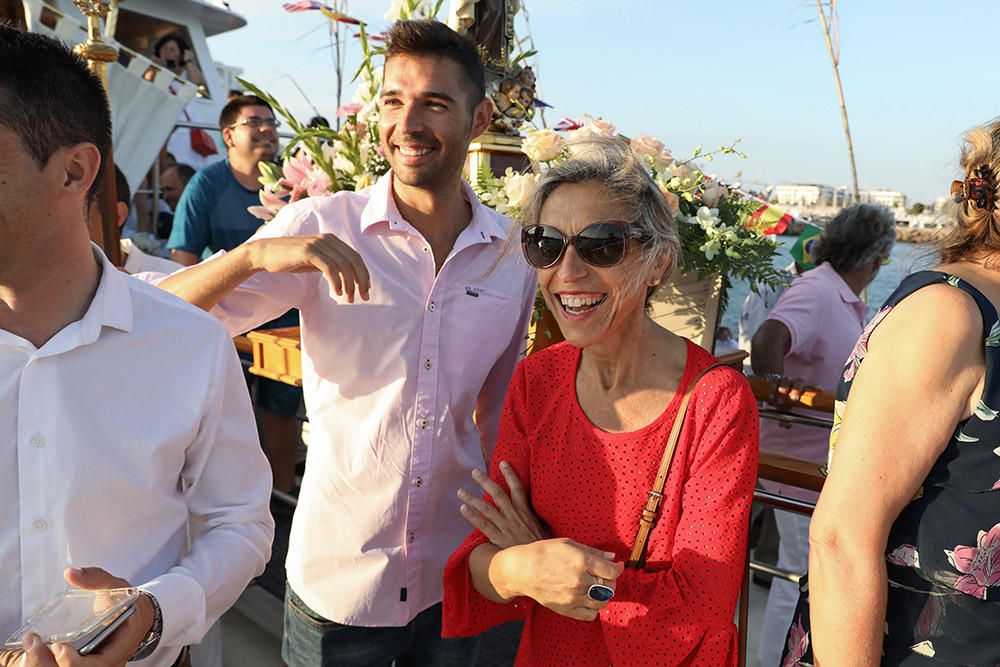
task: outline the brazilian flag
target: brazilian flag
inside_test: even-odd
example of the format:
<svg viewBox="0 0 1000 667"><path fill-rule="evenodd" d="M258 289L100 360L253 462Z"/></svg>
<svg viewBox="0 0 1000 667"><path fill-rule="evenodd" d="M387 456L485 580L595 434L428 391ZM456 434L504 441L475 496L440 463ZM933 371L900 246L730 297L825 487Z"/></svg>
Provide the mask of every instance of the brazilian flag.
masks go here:
<svg viewBox="0 0 1000 667"><path fill-rule="evenodd" d="M813 250L816 243L820 238L822 233L822 228L807 222L797 240L790 250L790 254L795 261L805 270L809 270L815 267L814 255Z"/></svg>

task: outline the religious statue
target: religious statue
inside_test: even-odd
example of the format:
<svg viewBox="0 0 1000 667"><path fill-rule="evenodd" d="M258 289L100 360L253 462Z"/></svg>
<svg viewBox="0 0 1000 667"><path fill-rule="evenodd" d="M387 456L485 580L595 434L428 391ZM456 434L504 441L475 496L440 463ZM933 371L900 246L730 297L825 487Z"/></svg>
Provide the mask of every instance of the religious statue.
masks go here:
<svg viewBox="0 0 1000 667"><path fill-rule="evenodd" d="M518 65L510 65L511 46L515 38L513 29L515 16L520 7L520 0L451 0L448 24L458 32L474 40L486 69L486 94L494 102L494 111L490 131L518 136L521 123L534 117L535 75L531 68Z"/></svg>

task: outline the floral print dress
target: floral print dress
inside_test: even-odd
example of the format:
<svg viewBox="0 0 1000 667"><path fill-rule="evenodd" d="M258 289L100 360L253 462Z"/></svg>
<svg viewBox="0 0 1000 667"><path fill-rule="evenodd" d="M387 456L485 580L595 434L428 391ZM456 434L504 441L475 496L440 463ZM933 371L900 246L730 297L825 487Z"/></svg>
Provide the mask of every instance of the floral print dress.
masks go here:
<svg viewBox="0 0 1000 667"><path fill-rule="evenodd" d="M986 358L985 390L974 415L958 424L949 443L928 474L915 498L905 507L890 529L886 552L888 596L882 666L949 665L1000 666L1000 428L1000 323L996 309L976 288L954 276L935 271L923 271L907 276L864 330L847 362L839 389L831 441L831 455L836 445L839 423L857 370L864 359L871 333L901 299L928 285L947 283L973 296L983 317ZM784 650L782 667L813 665L809 626L807 578L802 578L800 599Z"/></svg>

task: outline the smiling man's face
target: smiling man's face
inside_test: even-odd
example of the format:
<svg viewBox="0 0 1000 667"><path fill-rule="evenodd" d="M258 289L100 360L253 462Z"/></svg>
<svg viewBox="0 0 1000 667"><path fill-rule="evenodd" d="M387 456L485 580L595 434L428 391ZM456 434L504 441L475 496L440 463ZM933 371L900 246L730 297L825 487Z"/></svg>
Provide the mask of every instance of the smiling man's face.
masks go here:
<svg viewBox="0 0 1000 667"><path fill-rule="evenodd" d="M466 75L459 64L447 58L432 56L397 55L391 58L385 64L380 106L379 129L386 158L393 170L396 182L409 187L432 190L438 186L452 183L460 176L471 139L484 129L480 100L471 100L471 86L466 83Z"/></svg>

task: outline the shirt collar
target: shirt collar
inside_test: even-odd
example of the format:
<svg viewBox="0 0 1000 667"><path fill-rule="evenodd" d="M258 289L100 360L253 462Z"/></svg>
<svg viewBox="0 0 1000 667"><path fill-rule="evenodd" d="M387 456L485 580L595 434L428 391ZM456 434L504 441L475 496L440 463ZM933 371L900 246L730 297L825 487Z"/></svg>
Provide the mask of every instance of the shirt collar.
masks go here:
<svg viewBox="0 0 1000 667"><path fill-rule="evenodd" d="M839 295L845 303L863 303L859 296L855 294L840 275L828 262L824 262L814 270L818 273L825 274L823 278L835 285Z"/></svg>
<svg viewBox="0 0 1000 667"><path fill-rule="evenodd" d="M369 200L361 215L360 224L362 232L379 223L387 224L393 230L417 234L416 230L405 220L399 212L392 194L392 186L393 172L390 170L371 187ZM461 183L464 198L469 202L472 210L472 218L466 230L472 236L480 237L484 243L493 238L506 239L507 231L501 221L503 219L501 215L483 205L470 185L463 179Z"/></svg>
<svg viewBox="0 0 1000 667"><path fill-rule="evenodd" d="M128 285L125 281L130 279L112 265L97 244L91 243L91 248L95 258L101 266L101 276L95 293L86 311L81 319L68 324L45 343L37 352L38 356L53 356L96 341L99 337L103 327L107 326L126 332L131 331L133 326L133 308L131 294Z"/></svg>

